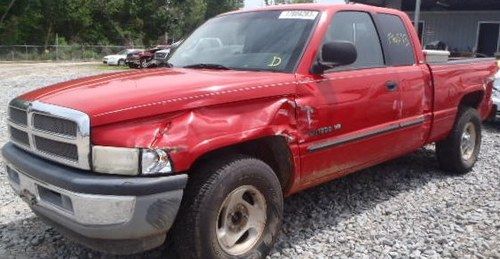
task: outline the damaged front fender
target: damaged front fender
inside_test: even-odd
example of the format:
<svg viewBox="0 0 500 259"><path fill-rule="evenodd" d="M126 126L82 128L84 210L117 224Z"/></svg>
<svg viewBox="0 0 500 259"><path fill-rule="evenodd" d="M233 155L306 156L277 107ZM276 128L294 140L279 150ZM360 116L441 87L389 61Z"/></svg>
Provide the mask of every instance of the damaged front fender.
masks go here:
<svg viewBox="0 0 500 259"><path fill-rule="evenodd" d="M98 145L145 148L155 148L168 150L176 172L187 171L198 158L212 151L248 141L270 136L285 136L291 146L298 139L297 130L297 124L294 99L290 97L276 97L204 107L186 111L177 112L151 118L96 127L92 132L93 144Z"/></svg>

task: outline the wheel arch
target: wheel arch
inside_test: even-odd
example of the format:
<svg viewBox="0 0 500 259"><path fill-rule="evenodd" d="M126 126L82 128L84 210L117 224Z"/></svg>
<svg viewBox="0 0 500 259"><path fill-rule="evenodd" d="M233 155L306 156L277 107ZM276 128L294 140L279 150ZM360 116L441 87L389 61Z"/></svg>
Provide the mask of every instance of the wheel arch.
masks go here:
<svg viewBox="0 0 500 259"><path fill-rule="evenodd" d="M282 187L283 193L286 193L291 187L294 181L295 173L294 158L287 141L286 137L282 136L270 136L248 141L224 147L210 151L197 158L194 162L188 174L197 173L203 173L196 170L211 161L232 155L245 155L259 159L269 165L277 176Z"/></svg>
<svg viewBox="0 0 500 259"><path fill-rule="evenodd" d="M485 95L485 91L481 90L477 90L477 91L470 92L464 95L460 101L459 106L460 107L470 107L475 109L479 109Z"/></svg>

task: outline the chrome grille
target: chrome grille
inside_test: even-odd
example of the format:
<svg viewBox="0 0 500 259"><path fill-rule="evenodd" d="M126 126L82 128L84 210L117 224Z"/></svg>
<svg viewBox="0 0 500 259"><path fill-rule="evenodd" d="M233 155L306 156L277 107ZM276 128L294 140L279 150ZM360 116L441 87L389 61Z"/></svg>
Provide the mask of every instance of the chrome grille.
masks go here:
<svg viewBox="0 0 500 259"><path fill-rule="evenodd" d="M19 99L15 99L10 103L9 110L9 129L11 141L19 147L42 157L64 164L83 169L90 169L89 157L90 153L90 141L89 137L90 125L90 118L84 113L71 109L43 103L38 101L29 102Z"/></svg>
<svg viewBox="0 0 500 259"><path fill-rule="evenodd" d="M26 146L29 146L29 137L28 133L25 132L12 127L9 127L11 138L17 142Z"/></svg>
<svg viewBox="0 0 500 259"><path fill-rule="evenodd" d="M26 111L13 107L9 107L9 116L12 121L19 124L23 125L27 125L27 115Z"/></svg>
<svg viewBox="0 0 500 259"><path fill-rule="evenodd" d="M43 115L39 114L33 114L33 124L36 129L38 129L57 134L65 135L75 137L77 132L77 126L75 122L69 120L58 118Z"/></svg>
<svg viewBox="0 0 500 259"><path fill-rule="evenodd" d="M58 156L69 159L74 161L78 161L78 154L77 145L73 144L64 143L52 140L37 136L34 137L36 147L37 149L53 155Z"/></svg>

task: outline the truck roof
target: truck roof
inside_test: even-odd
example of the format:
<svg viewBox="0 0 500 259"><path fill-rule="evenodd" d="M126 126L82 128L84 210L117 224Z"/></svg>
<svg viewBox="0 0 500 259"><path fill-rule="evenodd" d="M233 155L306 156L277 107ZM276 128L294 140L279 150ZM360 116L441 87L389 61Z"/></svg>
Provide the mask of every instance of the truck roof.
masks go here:
<svg viewBox="0 0 500 259"><path fill-rule="evenodd" d="M259 11L278 10L303 10L326 11L331 11L344 9L365 11L372 12L383 12L396 14L400 15L405 13L395 9L393 9L373 6L369 5L354 3L345 4L309 3L303 3L299 4L290 4L276 5L256 8L242 9L235 11L227 13L225 14L239 13Z"/></svg>

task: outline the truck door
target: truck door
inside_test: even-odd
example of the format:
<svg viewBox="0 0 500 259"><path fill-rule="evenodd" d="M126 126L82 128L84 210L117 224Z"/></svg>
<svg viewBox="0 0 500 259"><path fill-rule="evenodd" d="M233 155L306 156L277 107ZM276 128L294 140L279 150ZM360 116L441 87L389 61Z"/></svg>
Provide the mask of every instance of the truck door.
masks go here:
<svg viewBox="0 0 500 259"><path fill-rule="evenodd" d="M349 41L355 44L358 53L358 57L354 64L334 68L299 85L299 91L301 95L297 100L302 117L306 119L299 123L309 131L302 141L301 150L302 181L306 187L322 181L334 178L366 166L388 159L399 153L398 134L400 111L399 103L400 99L399 79L384 65L384 57L379 36L370 13L355 11L341 11L334 15L323 42L336 41Z"/></svg>
<svg viewBox="0 0 500 259"><path fill-rule="evenodd" d="M402 138L399 141L399 145L403 148L405 152L409 152L421 147L426 142L430 130L432 107L432 78L428 66L422 62L419 63L415 54L415 50L422 47L418 43L418 39L411 39L417 36L411 24L405 24L399 16L383 13L378 13L375 19L380 32L382 45L383 47L387 66L398 79L401 93L401 116L400 121Z"/></svg>

